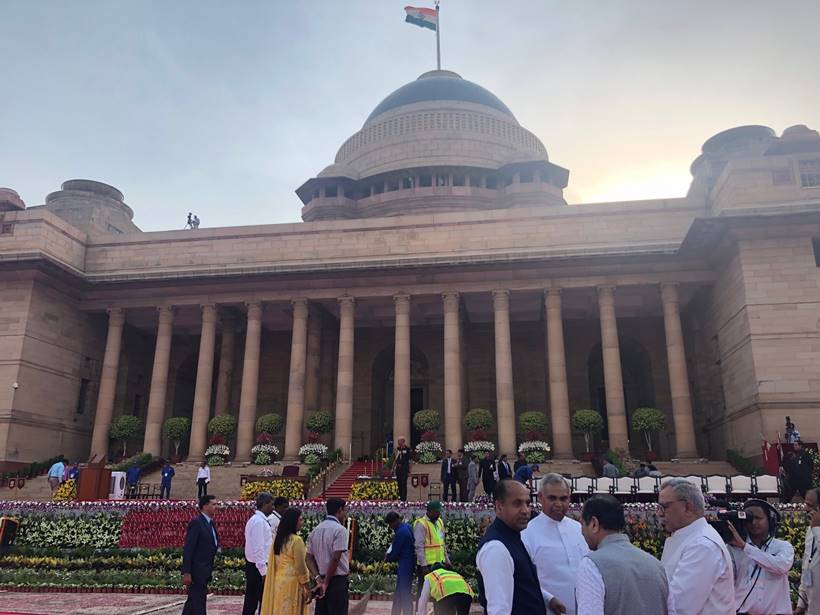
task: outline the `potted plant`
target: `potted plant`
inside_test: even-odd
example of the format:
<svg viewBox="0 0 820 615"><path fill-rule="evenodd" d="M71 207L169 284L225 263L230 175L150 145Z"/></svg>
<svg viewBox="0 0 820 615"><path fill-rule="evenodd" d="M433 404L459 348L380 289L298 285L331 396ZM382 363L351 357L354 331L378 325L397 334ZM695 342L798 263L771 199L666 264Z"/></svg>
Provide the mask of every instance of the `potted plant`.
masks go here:
<svg viewBox="0 0 820 615"><path fill-rule="evenodd" d="M314 443L319 442L321 436L330 433L333 429L333 417L329 411L320 409L312 412L307 418L305 425L308 431L308 443Z"/></svg>
<svg viewBox="0 0 820 615"><path fill-rule="evenodd" d="M127 440L136 437L142 430L142 422L138 417L131 415L121 415L112 422L109 429L109 435L110 439L120 441L122 445L122 458L126 457Z"/></svg>
<svg viewBox="0 0 820 615"><path fill-rule="evenodd" d="M208 432L212 434L210 441L210 446L206 449L205 454L208 463L213 466L220 465L224 465L230 455L230 450L227 442L234 434L236 430L236 419L231 415L217 415L208 422Z"/></svg>
<svg viewBox="0 0 820 615"><path fill-rule="evenodd" d="M545 438L548 429L548 425L546 415L543 411L525 411L519 417L519 433L524 433L524 441L518 446L518 453L524 453L527 463L541 463L546 461L551 450L550 446Z"/></svg>
<svg viewBox="0 0 820 615"><path fill-rule="evenodd" d="M582 409L575 412L572 417L572 425L574 429L583 432L585 441L585 446L586 452L584 456L584 461L590 461L593 455L590 451L590 436L594 433L599 432L603 427L603 420L601 416L597 411L590 409Z"/></svg>
<svg viewBox="0 0 820 615"><path fill-rule="evenodd" d="M191 425L191 420L186 417L170 417L164 422L162 430L163 437L171 442L174 446L174 455L172 458L172 462L176 463L180 462L179 449L182 440L189 432Z"/></svg>
<svg viewBox="0 0 820 615"><path fill-rule="evenodd" d="M465 415L464 421L468 434L468 441L463 448L466 455L476 454L480 456L487 452L494 453L495 449L494 443L489 441L487 432L494 426L494 417L490 411L482 408L475 408L468 411Z"/></svg>
<svg viewBox="0 0 820 615"><path fill-rule="evenodd" d="M647 447L646 457L648 461L654 461L657 457L652 445L652 435L666 428L666 418L664 413L659 409L648 407L643 407L635 410L632 415L632 427L633 431L639 431L643 433Z"/></svg>

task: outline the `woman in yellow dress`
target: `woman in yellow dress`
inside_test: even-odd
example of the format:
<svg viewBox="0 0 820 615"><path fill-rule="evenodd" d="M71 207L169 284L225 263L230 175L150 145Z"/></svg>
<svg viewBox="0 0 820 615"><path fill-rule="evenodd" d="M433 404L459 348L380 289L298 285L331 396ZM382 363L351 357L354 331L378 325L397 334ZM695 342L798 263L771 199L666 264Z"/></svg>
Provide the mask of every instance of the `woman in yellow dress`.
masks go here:
<svg viewBox="0 0 820 615"><path fill-rule="evenodd" d="M268 558L268 566L261 610L261 615L308 615L308 604L310 600L309 573L306 563L306 549L303 539L297 535L304 523L300 508L288 508L282 515Z"/></svg>

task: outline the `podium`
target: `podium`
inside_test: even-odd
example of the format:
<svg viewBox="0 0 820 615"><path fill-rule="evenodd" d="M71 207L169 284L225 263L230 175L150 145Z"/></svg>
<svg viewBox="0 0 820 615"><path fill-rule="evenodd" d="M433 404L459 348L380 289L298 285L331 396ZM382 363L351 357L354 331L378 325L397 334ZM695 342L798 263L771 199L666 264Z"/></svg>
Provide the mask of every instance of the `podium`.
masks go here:
<svg viewBox="0 0 820 615"><path fill-rule="evenodd" d="M93 463L93 462L80 470L77 489L77 500L82 501L108 499L111 485L111 470L106 468L104 462Z"/></svg>

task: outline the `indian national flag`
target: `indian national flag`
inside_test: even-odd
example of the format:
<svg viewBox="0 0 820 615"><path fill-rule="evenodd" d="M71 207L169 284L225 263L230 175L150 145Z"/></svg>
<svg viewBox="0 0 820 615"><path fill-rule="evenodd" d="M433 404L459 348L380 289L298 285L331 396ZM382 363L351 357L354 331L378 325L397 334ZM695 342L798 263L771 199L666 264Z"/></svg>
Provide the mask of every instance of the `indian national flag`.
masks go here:
<svg viewBox="0 0 820 615"><path fill-rule="evenodd" d="M409 6L405 6L406 16L406 22L422 27L430 29L435 31L437 28L437 11L434 9L424 8L420 8Z"/></svg>

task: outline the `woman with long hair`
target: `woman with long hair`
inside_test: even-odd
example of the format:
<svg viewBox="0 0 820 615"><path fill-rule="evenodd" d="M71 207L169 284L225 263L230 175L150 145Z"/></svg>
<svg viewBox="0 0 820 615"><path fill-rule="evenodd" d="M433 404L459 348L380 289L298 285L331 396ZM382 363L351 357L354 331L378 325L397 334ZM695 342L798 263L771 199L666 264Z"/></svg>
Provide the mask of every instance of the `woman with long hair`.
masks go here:
<svg viewBox="0 0 820 615"><path fill-rule="evenodd" d="M261 611L261 615L308 615L308 604L310 600L309 573L306 563L306 548L303 540L298 534L304 523L300 509L290 507L282 515L275 538L270 550Z"/></svg>

